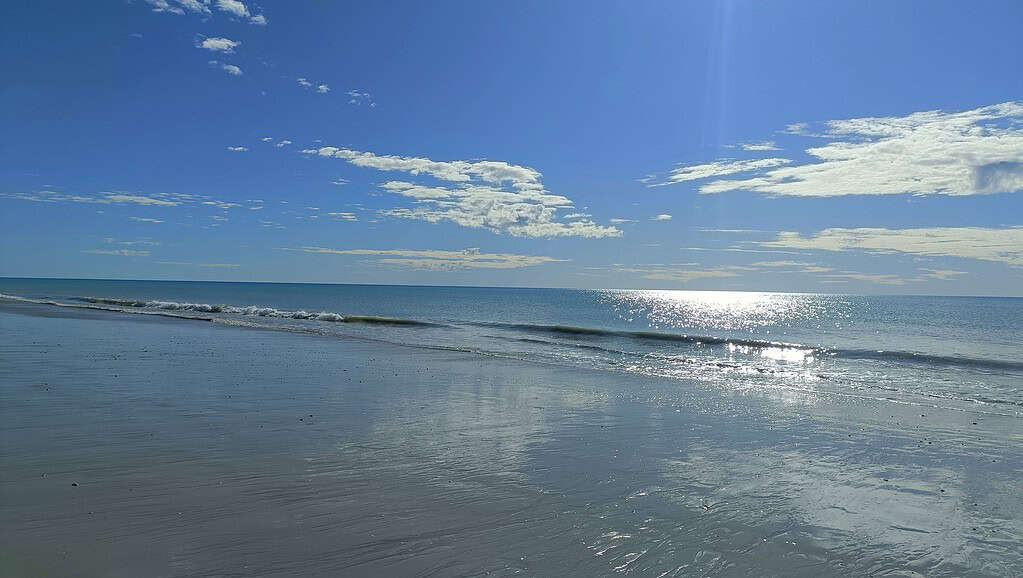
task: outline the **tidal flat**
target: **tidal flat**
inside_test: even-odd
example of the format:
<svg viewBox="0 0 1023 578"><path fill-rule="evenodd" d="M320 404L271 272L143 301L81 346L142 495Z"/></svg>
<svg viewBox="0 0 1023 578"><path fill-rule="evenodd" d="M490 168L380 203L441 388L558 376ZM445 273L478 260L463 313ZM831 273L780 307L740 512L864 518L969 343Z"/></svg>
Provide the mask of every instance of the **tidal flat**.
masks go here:
<svg viewBox="0 0 1023 578"><path fill-rule="evenodd" d="M977 406L976 410L790 390L738 391L716 384L360 340L225 326L207 322L5 303L0 318L0 576L413 576L515 575L759 576L1008 576L1023 573L1023 423L1018 411Z"/></svg>

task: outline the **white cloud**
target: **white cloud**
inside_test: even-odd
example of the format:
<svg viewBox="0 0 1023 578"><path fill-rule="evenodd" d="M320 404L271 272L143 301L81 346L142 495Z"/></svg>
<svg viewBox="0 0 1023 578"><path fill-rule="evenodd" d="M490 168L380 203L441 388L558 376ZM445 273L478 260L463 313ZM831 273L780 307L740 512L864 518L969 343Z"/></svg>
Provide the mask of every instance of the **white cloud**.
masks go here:
<svg viewBox="0 0 1023 578"><path fill-rule="evenodd" d="M574 208L570 198L549 193L543 186L540 172L532 168L499 161L436 161L427 158L384 155L327 146L302 152L341 159L354 165L384 171L401 171L415 176L428 175L438 180L458 183L458 186L435 186L403 181L390 181L380 186L384 191L413 199L416 206L384 210L381 214L394 217L424 220L429 222L450 221L465 227L481 228L526 237L578 236L592 238L621 236L621 231L612 226L603 226L589 220L559 221L557 211Z"/></svg>
<svg viewBox="0 0 1023 578"><path fill-rule="evenodd" d="M266 25L267 21L263 14L253 15L245 4L239 0L216 0L216 7L220 10L236 17L246 19L251 23L259 25Z"/></svg>
<svg viewBox="0 0 1023 578"><path fill-rule="evenodd" d="M214 206L221 209L227 209L242 206L238 203L221 201L217 200L207 200L205 201L201 201L201 204L204 205Z"/></svg>
<svg viewBox="0 0 1023 578"><path fill-rule="evenodd" d="M19 199L40 202L71 202L109 204L132 204L158 206L176 206L196 200L198 197L194 195L175 193L159 193L148 195L137 195L118 192L108 192L95 195L81 194L68 194L51 191L40 191L33 193L14 193L6 196Z"/></svg>
<svg viewBox="0 0 1023 578"><path fill-rule="evenodd" d="M231 263L197 263L178 261L157 261L156 263L164 265L181 266L195 266L207 268L238 268L242 265Z"/></svg>
<svg viewBox="0 0 1023 578"><path fill-rule="evenodd" d="M575 219L592 217L592 215L588 213L578 212L574 212L576 213L571 213L564 215L564 219Z"/></svg>
<svg viewBox="0 0 1023 578"><path fill-rule="evenodd" d="M147 4L153 7L153 11L171 13L180 15L190 13L207 15L211 14L209 7L212 0L145 0ZM216 0L215 5L219 10L232 16L245 19L252 24L261 25L267 25L267 19L261 14L253 15L247 6L239 0Z"/></svg>
<svg viewBox="0 0 1023 578"><path fill-rule="evenodd" d="M102 240L107 244L117 244L127 246L159 246L162 244L157 241L147 240L119 241L112 237L106 237Z"/></svg>
<svg viewBox="0 0 1023 578"><path fill-rule="evenodd" d="M150 251L144 250L122 249L112 249L108 250L102 249L93 249L82 251L86 253L108 255L128 256L131 257L146 256L150 255Z"/></svg>
<svg viewBox="0 0 1023 578"><path fill-rule="evenodd" d="M196 46L213 52L219 52L227 54L233 53L235 48L242 43L223 37L209 37L197 42Z"/></svg>
<svg viewBox="0 0 1023 578"><path fill-rule="evenodd" d="M697 269L680 268L669 266L651 266L647 267L625 267L615 268L619 272L636 274L645 279L655 280L674 281L684 283L700 279L736 277L740 274L727 268Z"/></svg>
<svg viewBox="0 0 1023 578"><path fill-rule="evenodd" d="M770 168L751 178L717 180L701 186L700 191L706 193L745 190L777 195L812 196L907 194L975 195L1023 190L1023 103L1009 102L960 112L926 111L899 117L871 117L828 121L820 134L811 135L831 142L805 150L814 160L786 167ZM788 132L807 135L808 125L790 126Z"/></svg>
<svg viewBox="0 0 1023 578"><path fill-rule="evenodd" d="M209 66L221 69L230 75L239 76L243 74L242 70L237 66L232 64L222 63L216 60L208 61Z"/></svg>
<svg viewBox="0 0 1023 578"><path fill-rule="evenodd" d="M934 269L927 269L925 268L920 270L924 272L921 276L925 278L941 280L947 280L956 278L960 276L969 274L965 271Z"/></svg>
<svg viewBox="0 0 1023 578"><path fill-rule="evenodd" d="M181 15L187 12L205 14L209 14L208 1L192 0L145 0L149 5L153 6L153 11L158 12L167 12Z"/></svg>
<svg viewBox="0 0 1023 578"><path fill-rule="evenodd" d="M658 183L648 184L648 186L662 186L676 184L682 182L704 179L708 178L776 167L792 162L788 159L780 158L765 158L767 159L743 160L719 160L710 163L680 167L671 171L666 181Z"/></svg>
<svg viewBox="0 0 1023 578"><path fill-rule="evenodd" d="M156 223L163 223L163 220L149 217L142 217L132 216L128 218L133 221L141 222Z"/></svg>
<svg viewBox="0 0 1023 578"><path fill-rule="evenodd" d="M883 254L902 253L935 257L955 257L1000 262L1023 268L1023 225L1005 228L960 227L895 229L877 228L828 228L807 237L795 232L780 232L776 240L757 243L762 246L812 250L837 251L860 251Z"/></svg>
<svg viewBox="0 0 1023 578"><path fill-rule="evenodd" d="M357 216L351 212L328 212L327 215L334 217L338 220L345 221L349 221L349 222L358 220Z"/></svg>
<svg viewBox="0 0 1023 578"><path fill-rule="evenodd" d="M358 249L343 250L318 247L302 247L302 251L310 253L325 253L329 254L375 256L378 263L420 269L444 271L469 268L510 269L534 266L552 262L564 262L568 260L543 256L501 253L482 253L477 247L459 251L437 250L412 250L398 249L392 250Z"/></svg>
<svg viewBox="0 0 1023 578"><path fill-rule="evenodd" d="M272 137L266 136L268 137L262 137L260 140L263 142L269 142L273 140L273 137Z"/></svg>
<svg viewBox="0 0 1023 578"><path fill-rule="evenodd" d="M325 83L316 83L304 77L298 77L296 80L298 84L304 88L309 89L315 88L316 92L322 94L330 93L330 87Z"/></svg>
<svg viewBox="0 0 1023 578"><path fill-rule="evenodd" d="M848 280L864 281L877 284L894 285L904 285L918 279L904 278L894 274L877 274L856 272L842 271L844 272L829 273L822 276L831 280L831 282L844 282Z"/></svg>
<svg viewBox="0 0 1023 578"><path fill-rule="evenodd" d="M282 148L293 143L292 141L285 139L279 142L274 145L278 148Z"/></svg>
<svg viewBox="0 0 1023 578"><path fill-rule="evenodd" d="M778 147L775 141L763 141L765 142L749 143L742 143L738 146L746 151L777 151L782 149Z"/></svg>
<svg viewBox="0 0 1023 578"><path fill-rule="evenodd" d="M242 206L237 203L218 200L204 195L181 193L167 193L137 194L121 192L109 192L86 194L80 194L60 193L52 191L40 191L31 193L0 194L0 197L6 197L23 200L47 203L60 203L65 202L116 205L134 205L164 208L209 206L221 209L227 209Z"/></svg>
<svg viewBox="0 0 1023 578"><path fill-rule="evenodd" d="M367 92L358 90L350 90L345 93L349 96L349 104L355 105L359 106L365 104L371 107L377 106L371 94Z"/></svg>
<svg viewBox="0 0 1023 578"><path fill-rule="evenodd" d="M227 150L237 152L245 152L249 150L247 147L241 146L229 146L228 145Z"/></svg>
<svg viewBox="0 0 1023 578"><path fill-rule="evenodd" d="M658 221L669 221L673 218L672 215L668 214L662 214L664 213L656 215L653 217L651 217L651 220Z"/></svg>
<svg viewBox="0 0 1023 578"><path fill-rule="evenodd" d="M348 184L350 182L346 179L342 178L338 178L333 180L332 179L331 183L336 185L341 186Z"/></svg>
<svg viewBox="0 0 1023 578"><path fill-rule="evenodd" d="M176 206L181 204L181 201L169 200L155 196L129 195L124 194L108 193L98 202L119 203L131 203L143 205L166 206Z"/></svg>
<svg viewBox="0 0 1023 578"><path fill-rule="evenodd" d="M608 221L613 224L618 224L633 223L637 222L636 220L623 218L612 218Z"/></svg>

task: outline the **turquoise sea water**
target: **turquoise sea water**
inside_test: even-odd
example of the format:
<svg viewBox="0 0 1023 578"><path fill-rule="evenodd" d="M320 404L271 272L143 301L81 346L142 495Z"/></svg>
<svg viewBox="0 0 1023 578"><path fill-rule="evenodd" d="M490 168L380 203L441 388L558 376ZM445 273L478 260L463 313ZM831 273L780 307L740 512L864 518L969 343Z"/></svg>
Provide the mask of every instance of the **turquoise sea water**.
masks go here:
<svg viewBox="0 0 1023 578"><path fill-rule="evenodd" d="M0 293L7 296L72 306L208 319L219 323L374 340L622 372L706 381L727 389L795 390L824 395L849 395L1014 415L1023 405L1023 298L882 296L770 293L383 286L348 285L19 279L0 279Z"/></svg>

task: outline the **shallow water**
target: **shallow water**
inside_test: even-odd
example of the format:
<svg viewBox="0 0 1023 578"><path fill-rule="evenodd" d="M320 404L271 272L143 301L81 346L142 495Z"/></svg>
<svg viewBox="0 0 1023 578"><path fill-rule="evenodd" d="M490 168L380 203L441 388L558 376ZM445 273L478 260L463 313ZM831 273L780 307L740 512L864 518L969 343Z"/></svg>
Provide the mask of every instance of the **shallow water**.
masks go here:
<svg viewBox="0 0 1023 578"><path fill-rule="evenodd" d="M0 566L7 575L98 576L289 575L804 575L1014 575L1023 571L1023 487L1020 416L979 405L957 407L779 388L724 387L717 382L344 338L232 327L217 323L7 302L0 313Z"/></svg>
<svg viewBox="0 0 1023 578"><path fill-rule="evenodd" d="M886 399L892 402L1018 416L1023 412L1023 329L1023 298L998 298L861 296L817 294L667 291L589 291L583 290L193 282L0 279L0 301L41 301L71 308L102 308L151 315L205 319L217 323L465 351L488 356L712 383L731 391L800 391L823 395Z"/></svg>

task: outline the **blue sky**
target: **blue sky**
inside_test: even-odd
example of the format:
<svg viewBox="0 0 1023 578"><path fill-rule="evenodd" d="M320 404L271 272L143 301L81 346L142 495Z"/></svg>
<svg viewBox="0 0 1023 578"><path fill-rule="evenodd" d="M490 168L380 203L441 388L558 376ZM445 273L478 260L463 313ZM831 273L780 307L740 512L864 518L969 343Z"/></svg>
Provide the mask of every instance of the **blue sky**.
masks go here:
<svg viewBox="0 0 1023 578"><path fill-rule="evenodd" d="M6 7L0 37L0 127L0 276L19 276L818 291L836 292L1023 295L1023 39L1023 5L1014 2L852 2L664 2L366 3L211 0L136 0L129 2L19 3Z"/></svg>

